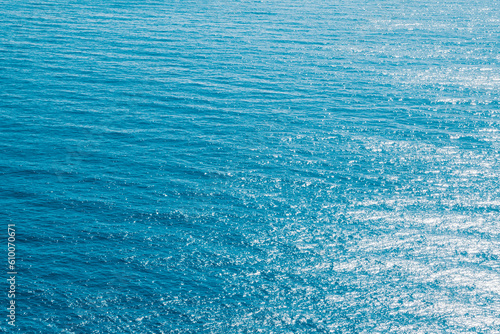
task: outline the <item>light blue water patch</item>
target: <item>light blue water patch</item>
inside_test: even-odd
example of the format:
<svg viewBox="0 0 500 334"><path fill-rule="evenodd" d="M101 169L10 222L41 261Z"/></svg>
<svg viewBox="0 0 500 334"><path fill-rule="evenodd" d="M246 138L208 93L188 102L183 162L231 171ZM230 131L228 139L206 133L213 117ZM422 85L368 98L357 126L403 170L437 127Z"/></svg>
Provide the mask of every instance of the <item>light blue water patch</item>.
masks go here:
<svg viewBox="0 0 500 334"><path fill-rule="evenodd" d="M7 282L0 297L4 314L0 329L12 333L500 333L499 161L500 127L499 11L497 1L340 1L84 1L0 1L0 203L3 225L16 224L17 270L16 327L7 324Z"/></svg>

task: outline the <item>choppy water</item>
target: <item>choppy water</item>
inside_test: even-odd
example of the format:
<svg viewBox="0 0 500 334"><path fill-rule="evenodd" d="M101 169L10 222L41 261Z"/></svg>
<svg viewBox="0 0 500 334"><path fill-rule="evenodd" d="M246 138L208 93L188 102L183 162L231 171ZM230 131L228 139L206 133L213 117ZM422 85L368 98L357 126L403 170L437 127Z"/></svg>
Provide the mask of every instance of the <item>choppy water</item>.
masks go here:
<svg viewBox="0 0 500 334"><path fill-rule="evenodd" d="M499 117L500 59L498 1L248 1L1 1L0 13L0 202L3 224L16 223L18 267L17 328L8 327L4 314L0 329L17 333L500 333ZM7 304L6 292L1 294L2 310Z"/></svg>

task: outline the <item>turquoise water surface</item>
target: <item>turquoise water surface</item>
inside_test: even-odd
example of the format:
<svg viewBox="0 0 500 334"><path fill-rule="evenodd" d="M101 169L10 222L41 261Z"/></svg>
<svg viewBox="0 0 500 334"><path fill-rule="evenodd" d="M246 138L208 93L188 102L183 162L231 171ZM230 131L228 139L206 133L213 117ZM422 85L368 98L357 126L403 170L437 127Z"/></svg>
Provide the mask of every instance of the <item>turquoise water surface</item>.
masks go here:
<svg viewBox="0 0 500 334"><path fill-rule="evenodd" d="M321 1L270 0L254 1L138 1L56 0L24 1L0 0L0 212L3 224L3 288L0 299L3 312L0 332L16 333L500 333L500 200L498 182L500 174L500 14L498 1ZM7 224L16 225L16 327L8 324Z"/></svg>

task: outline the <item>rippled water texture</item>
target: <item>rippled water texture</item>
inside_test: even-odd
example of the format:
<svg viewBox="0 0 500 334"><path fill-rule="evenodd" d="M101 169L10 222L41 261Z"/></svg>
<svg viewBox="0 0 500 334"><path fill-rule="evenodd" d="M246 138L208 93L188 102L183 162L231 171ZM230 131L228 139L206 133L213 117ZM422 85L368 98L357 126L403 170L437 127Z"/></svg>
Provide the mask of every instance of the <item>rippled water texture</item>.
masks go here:
<svg viewBox="0 0 500 334"><path fill-rule="evenodd" d="M0 204L3 224L16 223L18 267L17 328L8 327L4 313L0 331L34 333L500 333L499 162L500 14L498 1L265 1L0 1ZM0 300L7 307L6 282Z"/></svg>

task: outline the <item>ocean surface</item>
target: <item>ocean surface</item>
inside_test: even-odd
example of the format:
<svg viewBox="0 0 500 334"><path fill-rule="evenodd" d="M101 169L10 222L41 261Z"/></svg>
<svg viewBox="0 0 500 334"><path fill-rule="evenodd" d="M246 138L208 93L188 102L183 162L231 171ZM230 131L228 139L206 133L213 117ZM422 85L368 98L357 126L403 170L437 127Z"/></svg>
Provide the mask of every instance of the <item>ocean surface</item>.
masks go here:
<svg viewBox="0 0 500 334"><path fill-rule="evenodd" d="M362 1L282 0L242 1L200 0L196 1L0 0L0 197L2 280L0 333L500 333L500 2L496 1ZM7 224L16 225L16 327L8 324Z"/></svg>

